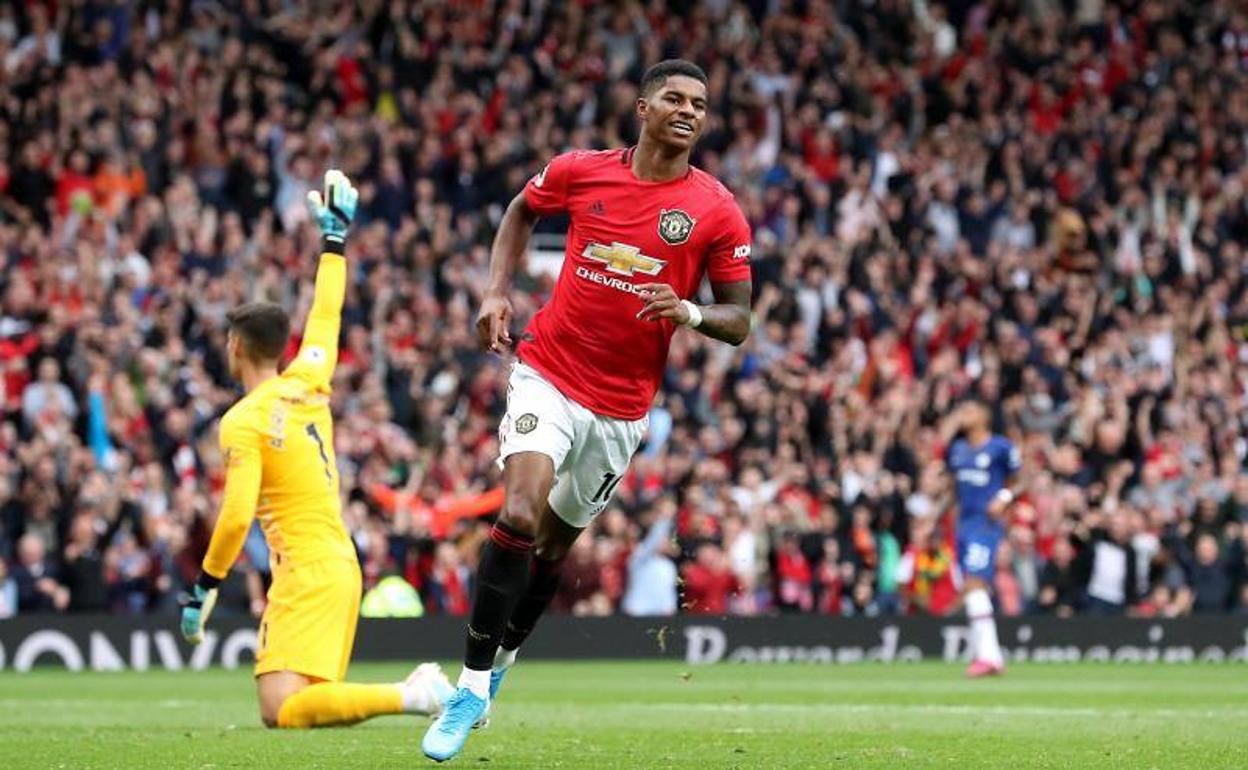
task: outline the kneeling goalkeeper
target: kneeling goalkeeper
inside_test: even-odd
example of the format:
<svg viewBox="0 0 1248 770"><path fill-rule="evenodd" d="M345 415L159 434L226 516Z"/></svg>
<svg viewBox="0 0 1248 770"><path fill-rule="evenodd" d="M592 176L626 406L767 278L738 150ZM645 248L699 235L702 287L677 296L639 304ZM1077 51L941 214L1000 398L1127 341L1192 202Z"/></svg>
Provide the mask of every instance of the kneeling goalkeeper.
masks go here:
<svg viewBox="0 0 1248 770"><path fill-rule="evenodd" d="M422 665L402 684L352 684L343 682L352 649L361 598L361 574L352 542L342 522L329 401L346 283L345 238L359 197L343 173L331 169L324 178L324 195L311 191L308 205L324 239L313 300L298 355L280 375L277 369L289 336L290 322L283 308L268 302L246 304L227 313L229 373L243 384L247 393L220 420L220 445L226 469L224 500L200 574L182 611L181 632L189 642L199 643L216 597L217 587L238 555L254 516L258 516L271 552L272 584L260 626L255 671L261 717L266 726L295 728L351 724L377 715L401 713L436 714L453 689L435 664Z"/></svg>

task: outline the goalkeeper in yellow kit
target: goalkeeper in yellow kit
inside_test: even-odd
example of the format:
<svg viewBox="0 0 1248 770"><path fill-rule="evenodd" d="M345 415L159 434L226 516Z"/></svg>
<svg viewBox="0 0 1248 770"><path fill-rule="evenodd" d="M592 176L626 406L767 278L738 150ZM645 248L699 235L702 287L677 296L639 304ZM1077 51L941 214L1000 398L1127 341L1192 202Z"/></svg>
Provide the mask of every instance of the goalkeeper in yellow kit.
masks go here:
<svg viewBox="0 0 1248 770"><path fill-rule="evenodd" d="M247 392L220 420L220 444L226 468L224 500L200 574L182 611L181 630L189 642L199 643L216 597L217 587L238 555L254 516L258 516L270 549L273 579L259 632L255 672L261 716L268 727L308 727L349 724L378 715L400 713L436 714L453 690L435 664L423 664L402 684L351 684L343 682L352 649L361 597L361 574L352 542L342 522L329 402L346 280L345 237L359 197L343 173L331 169L324 177L324 194L309 192L309 208L324 238L313 299L299 353L280 375L277 368L289 335L290 320L282 307L266 302L248 304L229 311L228 356L231 375L242 382Z"/></svg>

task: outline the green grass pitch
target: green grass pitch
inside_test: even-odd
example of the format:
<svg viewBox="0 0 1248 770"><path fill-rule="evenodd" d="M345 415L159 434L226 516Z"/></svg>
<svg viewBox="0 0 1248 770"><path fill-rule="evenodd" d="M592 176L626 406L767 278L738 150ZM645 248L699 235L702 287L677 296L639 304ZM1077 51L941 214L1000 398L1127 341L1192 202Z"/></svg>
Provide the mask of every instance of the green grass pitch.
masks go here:
<svg viewBox="0 0 1248 770"><path fill-rule="evenodd" d="M643 768L647 770L883 768L1248 768L1248 671L1237 665L1015 665L1003 680L965 681L960 668L943 664L824 666L799 665L686 667L675 663L521 663L508 678L488 729L475 732L462 755L447 766L488 770ZM0 673L0 768L138 768L207 770L221 768L434 768L418 751L426 720L391 716L351 728L310 731L267 731L260 728L249 671L85 673L43 670L28 674ZM406 674L405 665L353 665L353 681L388 681Z"/></svg>

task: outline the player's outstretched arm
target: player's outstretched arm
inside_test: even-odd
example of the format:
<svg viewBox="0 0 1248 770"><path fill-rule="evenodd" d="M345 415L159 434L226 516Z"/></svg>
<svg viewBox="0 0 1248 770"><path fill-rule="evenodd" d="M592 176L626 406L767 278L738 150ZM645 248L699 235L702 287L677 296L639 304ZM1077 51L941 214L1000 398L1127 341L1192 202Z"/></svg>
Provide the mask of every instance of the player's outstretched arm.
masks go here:
<svg viewBox="0 0 1248 770"><path fill-rule="evenodd" d="M490 279L477 319L476 326L479 343L482 349L491 352L501 353L508 349L511 343L509 327L513 311L508 295L516 266L526 250L534 226L540 215L530 206L523 192L513 198L503 217L491 250Z"/></svg>
<svg viewBox="0 0 1248 770"><path fill-rule="evenodd" d="M228 417L222 420L220 442L226 468L226 477L222 506L198 579L191 589L182 610L180 628L185 639L195 645L203 640L203 632L216 600L217 587L237 558L253 521L261 484L261 458L258 434Z"/></svg>
<svg viewBox="0 0 1248 770"><path fill-rule="evenodd" d="M329 383L335 366L346 283L345 239L357 208L358 194L344 173L332 168L324 176L323 192L309 191L307 202L310 215L319 228L322 238L322 252L317 272L313 302L305 325L300 352L289 371L297 375L305 371L318 382Z"/></svg>
<svg viewBox="0 0 1248 770"><path fill-rule="evenodd" d="M637 318L644 320L655 320L666 319L693 329L709 337L735 345L741 345L749 335L751 321L750 302L752 294L752 281L748 280L723 283L711 283L716 302L707 306L698 306L688 300L682 300L668 284L644 284L637 287L644 306Z"/></svg>

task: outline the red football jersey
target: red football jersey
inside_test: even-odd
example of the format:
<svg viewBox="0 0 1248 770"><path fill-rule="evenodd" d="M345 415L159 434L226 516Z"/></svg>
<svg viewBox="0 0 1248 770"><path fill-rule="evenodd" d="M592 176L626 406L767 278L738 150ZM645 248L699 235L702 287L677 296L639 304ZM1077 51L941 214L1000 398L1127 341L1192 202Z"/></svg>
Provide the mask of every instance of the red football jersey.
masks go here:
<svg viewBox="0 0 1248 770"><path fill-rule="evenodd" d="M541 216L567 212L570 217L565 258L552 298L527 325L517 354L567 396L598 415L633 420L646 416L659 385L676 325L671 322L637 320L643 305L635 287L649 283L668 283L680 298L693 298L706 274L715 284L749 280L751 231L731 193L711 175L692 167L684 177L662 183L637 180L631 169L632 149L605 151L579 151L557 156L524 187L529 206Z"/></svg>

